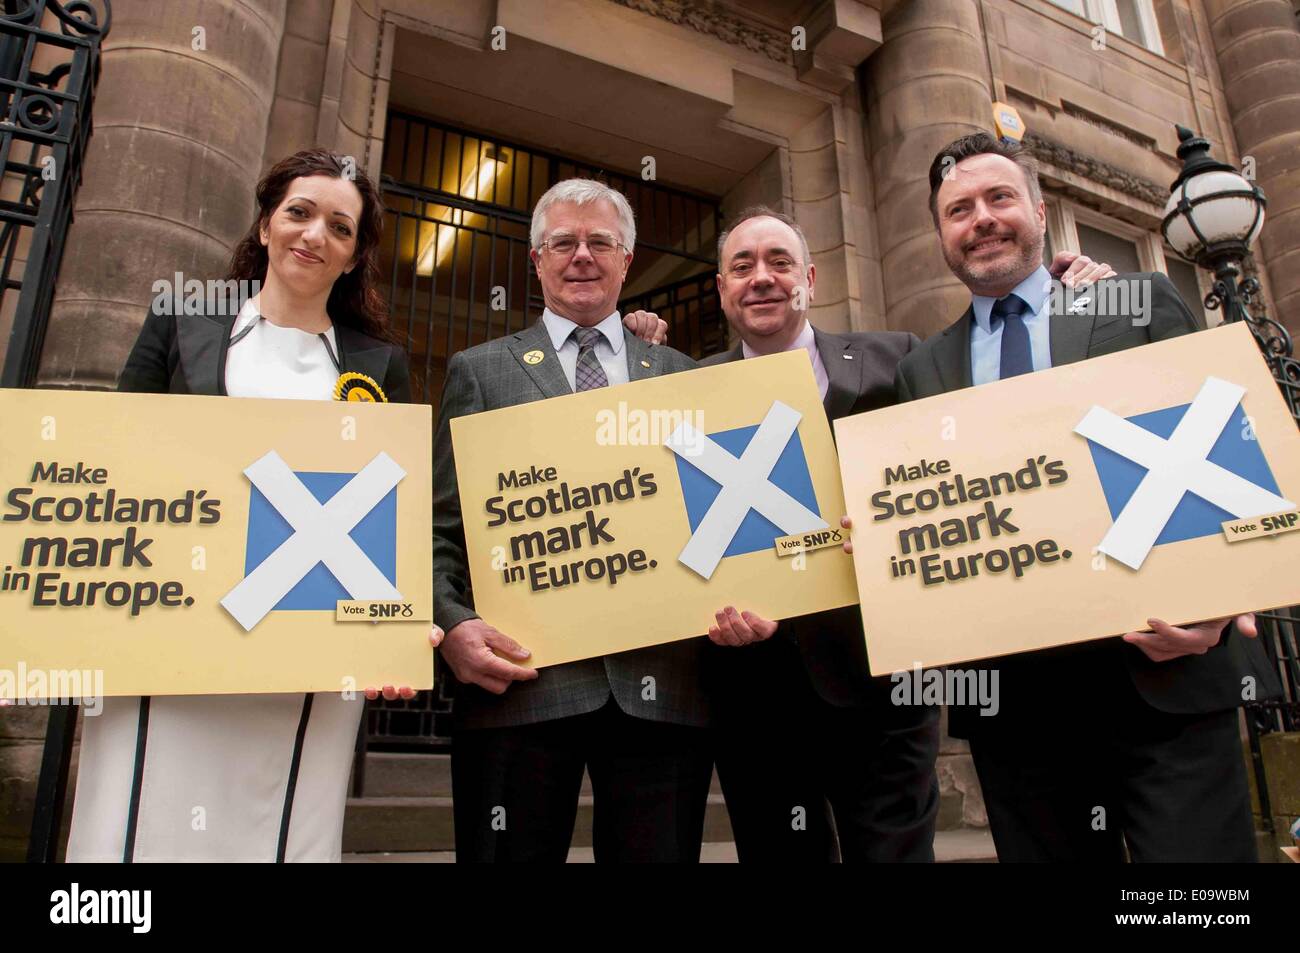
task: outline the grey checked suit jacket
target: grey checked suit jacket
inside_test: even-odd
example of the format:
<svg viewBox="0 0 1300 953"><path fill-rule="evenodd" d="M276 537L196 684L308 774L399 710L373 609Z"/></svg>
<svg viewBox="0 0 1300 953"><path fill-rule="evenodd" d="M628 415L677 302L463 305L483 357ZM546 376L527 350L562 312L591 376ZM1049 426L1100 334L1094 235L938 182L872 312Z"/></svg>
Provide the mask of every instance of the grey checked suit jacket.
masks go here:
<svg viewBox="0 0 1300 953"><path fill-rule="evenodd" d="M1113 638L1075 644L1053 649L1002 657L997 664L1001 671L1001 709L996 717L978 717L974 706L955 706L949 709L949 730L954 737L970 737L976 730L991 730L1014 722L1033 723L1049 718L1053 705L1081 705L1091 703L1091 687L1083 673L1088 663L1125 665L1138 692L1154 709L1175 714L1209 713L1241 706L1243 678L1254 677L1259 699L1277 697L1281 688L1259 641L1239 635L1230 624L1217 646L1202 656L1186 656L1162 663L1153 662L1135 647ZM1190 312L1167 277L1159 273L1118 275L1097 284L1097 302L1107 300L1103 286L1108 281L1144 281L1151 290L1149 324L1137 324L1128 313L1050 314L1049 341L1053 368L1201 330L1204 324ZM912 351L900 362L896 382L900 403L972 386L970 343L973 309L969 307L959 320ZM1014 408L1008 408L1007 427L1014 426Z"/></svg>
<svg viewBox="0 0 1300 953"><path fill-rule="evenodd" d="M701 683L702 651L708 640L702 637L540 669L537 680L512 683L500 697L473 685L457 684L455 707L459 728L503 727L543 722L598 710L613 695L621 709L636 718L702 727L708 720L707 702ZM572 393L546 329L540 321L528 329L454 354L448 364L434 449L433 548L434 621L447 632L464 620L476 617L466 552L449 421L457 417ZM693 359L668 347L649 345L624 330L630 382L697 367ZM545 355L541 363L525 364L523 355L536 349ZM645 677L654 678L653 700L645 698ZM527 647L528 632L507 632ZM635 618L629 615L627 625L636 625Z"/></svg>

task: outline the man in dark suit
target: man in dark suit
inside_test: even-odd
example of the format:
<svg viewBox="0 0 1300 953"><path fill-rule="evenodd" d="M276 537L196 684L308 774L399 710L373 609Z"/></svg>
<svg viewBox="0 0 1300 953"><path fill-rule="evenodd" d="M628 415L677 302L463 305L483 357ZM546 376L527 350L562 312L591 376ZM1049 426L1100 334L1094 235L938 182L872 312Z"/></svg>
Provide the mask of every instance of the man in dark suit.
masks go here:
<svg viewBox="0 0 1300 953"><path fill-rule="evenodd" d="M950 708L950 733L969 740L1001 861L1106 861L1128 855L1135 860L1255 860L1249 799L1236 710L1247 697L1266 697L1276 686L1249 616L1179 626L1151 618L1151 631L997 659L1001 702L991 718L967 707ZM909 353L897 369L899 400L917 399L1122 350L1199 330L1202 326L1161 273L1116 276L1142 291L1143 310L1108 313L1097 307L1053 313L1050 277L1041 265L1046 216L1033 158L1016 146L979 134L958 139L936 155L930 171L931 207L947 264L972 293L971 305L957 322ZM1117 298L1103 281L1093 289L1097 304Z"/></svg>
<svg viewBox="0 0 1300 953"><path fill-rule="evenodd" d="M717 765L741 861L932 861L938 793L934 770L938 741L937 708L892 705L888 680L870 678L860 608L851 606L774 623L730 609L718 614L709 636L720 647L706 654L708 679L716 714ZM731 228L720 236L718 290L725 314L740 344L703 362L708 365L799 349L807 353L830 420L894 404L893 379L899 359L920 343L914 334L898 332L826 333L806 320L817 277L802 230L790 217L761 206L741 211ZM1109 271L1083 256L1061 254L1052 267L1072 280Z"/></svg>
<svg viewBox="0 0 1300 953"><path fill-rule="evenodd" d="M622 194L592 180L567 180L551 188L537 203L531 229L532 254L547 305L542 320L529 329L457 353L449 360L435 444L433 561L435 622L447 632L440 653L458 680L452 758L456 850L459 861L564 861L570 844L584 768L590 773L596 806L593 841L597 861L698 861L712 765L700 663L706 640L697 638L535 670L525 665L529 653L510 635L500 632L474 611L449 423L455 417L694 368L691 358L667 347L649 346L622 327L616 301L632 257L635 229L631 210Z"/></svg>
<svg viewBox="0 0 1300 953"><path fill-rule="evenodd" d="M775 627L747 614L719 613L709 636L716 644L708 654L708 682L716 712L716 760L740 860L824 862L840 855L850 861L932 861L934 827L939 798L934 768L939 736L937 708L890 706L888 684L869 678L860 609L852 606L779 622ZM805 316L814 293L815 273L801 229L785 215L760 207L746 210L720 238L718 287L723 309L741 344L704 362L709 365L795 349L807 352L830 419L894 404L893 376L898 360L920 341L912 334L897 332L830 334L814 328Z"/></svg>

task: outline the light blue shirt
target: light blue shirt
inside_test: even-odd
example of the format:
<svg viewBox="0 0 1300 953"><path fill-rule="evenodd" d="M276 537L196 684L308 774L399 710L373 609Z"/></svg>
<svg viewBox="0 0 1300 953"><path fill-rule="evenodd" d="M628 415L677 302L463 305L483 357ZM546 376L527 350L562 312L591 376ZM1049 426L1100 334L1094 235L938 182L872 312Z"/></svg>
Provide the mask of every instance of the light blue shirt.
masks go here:
<svg viewBox="0 0 1300 953"><path fill-rule="evenodd" d="M1011 291L1027 303L1030 310L1023 317L1029 336L1033 371L1051 368L1049 306L1050 302L1051 276L1045 267L1040 266ZM975 295L972 300L974 320L971 330L971 360L972 384L977 385L999 380L1003 321L999 321L996 327L991 325L991 313L997 298Z"/></svg>
<svg viewBox="0 0 1300 953"><path fill-rule="evenodd" d="M616 310L599 323L596 328L602 335L595 345L595 354L606 375L609 385L613 386L629 382L629 372L624 352L625 342L621 314ZM544 310L542 318L571 389L576 391L576 365L580 349L578 343L571 335L578 324L553 312L548 309Z"/></svg>

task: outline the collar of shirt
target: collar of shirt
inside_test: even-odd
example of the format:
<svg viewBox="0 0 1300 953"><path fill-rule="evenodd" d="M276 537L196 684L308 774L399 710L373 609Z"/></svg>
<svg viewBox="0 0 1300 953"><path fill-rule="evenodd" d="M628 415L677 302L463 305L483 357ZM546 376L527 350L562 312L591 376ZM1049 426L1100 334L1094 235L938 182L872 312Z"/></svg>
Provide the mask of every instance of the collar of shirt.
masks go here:
<svg viewBox="0 0 1300 953"><path fill-rule="evenodd" d="M260 322L269 325L274 328L281 328L281 326L275 325L268 321L261 321L262 316L250 298L245 300L231 327L230 336L232 340L239 336L245 329L249 329L250 335L252 326ZM337 337L332 320L330 326L323 332L333 348L337 346ZM299 331L303 334L311 334L311 332ZM295 327L287 330L300 330Z"/></svg>
<svg viewBox="0 0 1300 953"><path fill-rule="evenodd" d="M259 317L259 313L250 298L245 300L231 328L230 336L233 337L250 324L256 321Z"/></svg>
<svg viewBox="0 0 1300 953"><path fill-rule="evenodd" d="M570 338L573 331L578 325L571 320L558 315L548 308L544 310L542 318L555 350L558 352ZM620 311L615 310L595 327L604 335L615 355L620 354L625 342ZM578 347L575 340L574 346Z"/></svg>
<svg viewBox="0 0 1300 953"><path fill-rule="evenodd" d="M1020 297L1028 306L1030 310L1025 317L1029 319L1039 315L1048 299L1051 285L1051 277L1046 268L1040 265L1037 269L1010 291ZM998 298L976 295L971 298L975 321L985 334L991 333L991 311Z"/></svg>
<svg viewBox="0 0 1300 953"><path fill-rule="evenodd" d="M809 352L810 358L815 364L819 356L816 348L814 334L811 323L805 318L800 332L785 350L790 351L803 348ZM759 356L748 344L742 340L742 358L747 359Z"/></svg>
<svg viewBox="0 0 1300 953"><path fill-rule="evenodd" d="M785 350L792 351L802 348L808 352L814 375L819 391L824 401L829 385L828 375L817 347L813 328L810 322L805 319L801 331ZM749 345L742 340L742 358L747 359L759 356Z"/></svg>

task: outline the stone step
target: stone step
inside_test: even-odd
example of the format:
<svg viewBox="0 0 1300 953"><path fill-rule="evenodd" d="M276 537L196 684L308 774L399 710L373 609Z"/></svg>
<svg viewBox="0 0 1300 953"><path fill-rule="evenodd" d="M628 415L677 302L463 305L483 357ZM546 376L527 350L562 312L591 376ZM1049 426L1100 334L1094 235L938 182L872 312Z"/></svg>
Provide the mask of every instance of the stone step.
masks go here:
<svg viewBox="0 0 1300 953"><path fill-rule="evenodd" d="M368 752L365 759L363 794L365 798L409 797L452 797L450 756L446 754Z"/></svg>
<svg viewBox="0 0 1300 953"><path fill-rule="evenodd" d="M454 844L450 755L373 752L367 754L363 797L349 799L344 821L344 852L409 851L451 851ZM704 839L706 843L730 841L732 836L716 772L712 782ZM938 831L963 834L961 793L953 789L942 792L938 821ZM592 792L589 778L584 773L578 819L575 826L574 846L590 846Z"/></svg>
<svg viewBox="0 0 1300 953"><path fill-rule="evenodd" d="M454 829L451 797L351 797L347 802L343 835L343 853L416 852L450 851L454 849ZM733 839L723 799L720 794L709 794L703 835L706 842L725 842ZM592 835L593 797L584 794L580 798L572 843L574 847L590 847Z"/></svg>
<svg viewBox="0 0 1300 953"><path fill-rule="evenodd" d="M935 841L936 861L940 863L992 863L997 861L991 836L987 830L965 829L938 832ZM370 853L345 853L342 860L346 863L452 863L455 859L453 850L441 851ZM731 841L705 842L701 852L701 863L736 863L735 844ZM569 863L591 863L594 859L591 847L573 846L567 858Z"/></svg>
<svg viewBox="0 0 1300 953"><path fill-rule="evenodd" d="M367 752L362 797L393 798L452 797L450 756L446 754ZM592 794L590 778L584 773L580 794L587 796ZM710 793L721 794L721 789L715 771ZM349 794L354 790L350 784Z"/></svg>

